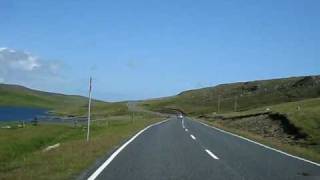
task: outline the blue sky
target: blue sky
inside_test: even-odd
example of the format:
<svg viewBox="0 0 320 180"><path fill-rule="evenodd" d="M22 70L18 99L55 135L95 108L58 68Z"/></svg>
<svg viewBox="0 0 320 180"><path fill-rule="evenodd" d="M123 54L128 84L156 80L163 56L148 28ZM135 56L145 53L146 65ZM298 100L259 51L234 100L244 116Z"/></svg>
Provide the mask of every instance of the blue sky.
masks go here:
<svg viewBox="0 0 320 180"><path fill-rule="evenodd" d="M76 0L67 1L63 0L22 1L14 0L0 0L0 47L18 51L26 57L26 62L35 64L29 68L14 69L12 57L18 56L7 51L0 62L8 64L0 69L0 81L25 85L37 89L73 94L86 95L88 76L92 74L94 81L94 94L96 98L112 101L132 99L140 99L173 95L184 90L216 85L222 83L314 74L320 74L320 1L316 0L266 0L262 1L252 0L241 1L237 0L176 0L98 1ZM21 63L19 59L15 59L20 66L28 63Z"/></svg>

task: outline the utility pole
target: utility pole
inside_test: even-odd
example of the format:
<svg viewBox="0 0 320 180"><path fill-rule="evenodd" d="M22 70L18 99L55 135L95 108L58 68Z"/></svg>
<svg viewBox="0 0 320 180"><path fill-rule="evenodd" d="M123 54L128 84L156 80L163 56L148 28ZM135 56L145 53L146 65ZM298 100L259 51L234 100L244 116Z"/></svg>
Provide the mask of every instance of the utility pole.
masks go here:
<svg viewBox="0 0 320 180"><path fill-rule="evenodd" d="M91 113L91 100L92 84L92 77L90 77L89 86L89 95L88 110L88 119L87 134L87 142L89 141L90 133L90 129Z"/></svg>
<svg viewBox="0 0 320 180"><path fill-rule="evenodd" d="M238 96L235 96L234 107L234 111L237 112L238 104Z"/></svg>
<svg viewBox="0 0 320 180"><path fill-rule="evenodd" d="M217 113L220 113L221 99L221 95L218 95L218 104Z"/></svg>

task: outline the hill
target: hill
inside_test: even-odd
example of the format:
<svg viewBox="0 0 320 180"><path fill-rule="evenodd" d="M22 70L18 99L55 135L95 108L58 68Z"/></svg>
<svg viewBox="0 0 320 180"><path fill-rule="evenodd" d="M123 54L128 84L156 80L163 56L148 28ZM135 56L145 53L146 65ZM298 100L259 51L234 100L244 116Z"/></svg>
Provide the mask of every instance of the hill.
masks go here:
<svg viewBox="0 0 320 180"><path fill-rule="evenodd" d="M186 91L170 98L159 100L144 101L143 105L151 110L160 111L171 109L178 109L190 115L198 115L210 113L225 113L235 111L244 111L260 107L288 102L292 102L306 99L320 97L320 76L305 76L301 77L297 77L278 79L267 80L235 83L218 85L218 86Z"/></svg>
<svg viewBox="0 0 320 180"><path fill-rule="evenodd" d="M144 107L154 111L167 112L181 111L202 121L212 125L271 146L296 155L320 162L320 76L305 76L299 77L235 83L218 85L217 86L183 92L173 97L162 99L145 101L140 104Z"/></svg>
<svg viewBox="0 0 320 180"><path fill-rule="evenodd" d="M129 112L125 102L121 103L110 103L96 100L92 100L92 118L90 130L90 141L86 142L87 132L87 126L83 123L75 123L71 119L70 123L52 123L40 122L37 126L27 122L23 127L19 122L0 122L0 179L24 179L28 180L37 179L78 179L78 176L105 157L106 152L113 152L124 140L128 139L142 129L163 119L156 116L141 112L133 114ZM0 84L0 106L21 106L47 108L57 114L65 116L82 116L87 115L87 97L73 96L39 91L20 86L12 85ZM51 150L46 150L48 147L59 144L56 148Z"/></svg>
<svg viewBox="0 0 320 180"><path fill-rule="evenodd" d="M44 108L48 109L57 114L64 115L68 115L81 116L86 114L87 101L88 101L86 97L79 96L73 95L66 95L62 94L45 92L31 89L22 86L16 85L4 84L0 84L0 106L16 106L35 107ZM110 103L97 100L93 100L92 107L94 115L101 115L105 116L110 115L121 114L127 110L127 106L123 103Z"/></svg>

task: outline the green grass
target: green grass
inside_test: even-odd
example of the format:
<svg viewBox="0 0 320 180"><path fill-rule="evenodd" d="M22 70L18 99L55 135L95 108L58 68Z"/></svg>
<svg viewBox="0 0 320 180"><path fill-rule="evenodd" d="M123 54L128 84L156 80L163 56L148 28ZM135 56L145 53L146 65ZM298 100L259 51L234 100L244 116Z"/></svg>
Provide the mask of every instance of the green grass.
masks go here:
<svg viewBox="0 0 320 180"><path fill-rule="evenodd" d="M95 100L92 101L91 113L93 121L91 128L91 139L89 143L85 142L86 130L84 126L74 127L64 124L41 124L37 126L28 125L24 128L18 128L16 123L12 122L0 122L0 126L11 125L12 129L0 129L0 179L73 179L91 165L93 164L96 159L103 156L118 145L124 140L143 128L150 124L161 120L159 117L142 113L135 113L133 120L126 104L121 102L115 103L111 103ZM87 98L79 96L74 96L43 92L29 89L21 86L9 85L0 84L0 106L14 106L46 108L57 115L64 116L87 116L87 106L88 102ZM60 147L54 150L47 152L41 151L46 147L57 143L61 143Z"/></svg>
<svg viewBox="0 0 320 180"><path fill-rule="evenodd" d="M88 101L86 97L60 94L44 92L30 89L20 86L12 85L0 84L0 106L11 106L34 107L45 108L59 115L68 116L83 116L87 114L87 107ZM92 105L92 110L93 116L104 116L102 117L117 115L125 114L127 111L127 107L125 103L111 103L95 100L93 100Z"/></svg>
<svg viewBox="0 0 320 180"><path fill-rule="evenodd" d="M134 117L134 121L128 116L117 116L105 118L104 121L95 121L92 126L91 133L92 131L90 143L85 142L85 138L86 130L82 127L72 127L64 125L50 125L42 124L38 126L28 126L25 128L0 129L0 160L1 164L0 169L0 179L72 179L76 177L87 168L94 163L96 159L103 156L118 145L127 138L131 136L138 131L150 124L162 120L158 117L141 113L137 113ZM60 147L54 150L47 152L42 152L43 148L56 143L61 143Z"/></svg>
<svg viewBox="0 0 320 180"><path fill-rule="evenodd" d="M291 124L300 129L301 132L307 135L307 139L305 139L303 144L288 144L282 143L280 139L271 139L265 138L253 133L239 129L232 128L221 121L216 121L210 122L214 125L219 127L258 141L297 155L319 162L320 162L320 98L314 98L305 100L275 105L252 109L248 111L236 112L220 114L218 115L228 118L265 112L268 107L272 113L281 113L287 117Z"/></svg>
<svg viewBox="0 0 320 180"><path fill-rule="evenodd" d="M310 144L319 143L320 141L320 98L309 99L300 101L285 103L252 109L247 111L235 112L219 114L219 116L228 117L234 117L246 115L259 113L266 112L266 109L269 108L270 112L279 113L285 115L291 123L300 129L304 133L308 135L308 139Z"/></svg>
<svg viewBox="0 0 320 180"><path fill-rule="evenodd" d="M92 164L98 158L102 156L141 129L161 119L158 117L141 113L135 113L134 121L132 121L126 103L108 103L94 100L92 104L92 113L93 119L101 119L105 121L95 121L92 126L92 140L88 143L84 142L86 130L82 127L74 127L63 125L50 125L28 126L24 128L0 129L0 179L73 179ZM320 108L319 98L314 98L320 96L320 86L313 78L305 77L294 78L231 84L185 92L173 97L141 102L143 107L155 111L165 111L172 108L181 110L192 116L211 115L217 111L218 96L221 95L221 110L220 115L229 116L237 116L252 113L263 112L268 107L274 112L285 114L292 123L308 135L307 146L284 144L277 140L270 140L240 129L232 129L215 122L207 122L236 133L291 153L320 162L320 149L319 145L320 139ZM0 85L0 106L23 106L47 108L59 115L66 116L85 116L87 112L87 99L79 96L70 96L31 90L20 86ZM62 146L46 153L42 152L43 148L59 142ZM233 112L234 96L238 96L239 112ZM300 105L300 112L296 109Z"/></svg>
<svg viewBox="0 0 320 180"><path fill-rule="evenodd" d="M299 127L304 133L308 134L309 138L310 144L320 143L320 98L314 98L316 99L311 99L307 100L288 103L271 106L271 110L275 112L278 112L287 115L288 119L297 127ZM319 154L320 152L320 146L319 148ZM299 111L298 107L300 107Z"/></svg>
<svg viewBox="0 0 320 180"><path fill-rule="evenodd" d="M317 146L301 146L289 144L284 143L276 139L269 139L240 129L231 128L224 125L216 121L209 121L199 120L208 124L233 133L247 138L261 143L269 146L297 156L301 157L320 163L320 150L319 145Z"/></svg>
<svg viewBox="0 0 320 180"><path fill-rule="evenodd" d="M93 117L93 118L98 117L107 117L112 116L123 115L128 113L128 109L125 103L109 103L98 101L93 101L91 105L91 113ZM64 115L83 116L87 116L87 110L88 112L87 103L83 103L85 104L77 105L65 105L55 107L54 112L59 115L66 116Z"/></svg>
<svg viewBox="0 0 320 180"><path fill-rule="evenodd" d="M319 162L320 158L320 104L319 100L320 94L320 76L306 76L304 77L298 77L288 78L226 84L218 85L218 86L186 91L171 97L141 102L142 106L147 109L160 112L172 112L172 109L177 109L185 113L190 116L197 117L210 117L206 120L212 120L214 116L232 117L265 112L266 108L270 108L272 112L285 115L291 124L298 128L303 133L308 135L303 145L297 141L296 144L283 144L279 138L268 139L248 131L242 124L237 127L236 122L228 121L231 125L229 126L221 121L213 121L216 125L258 141L281 149ZM235 113L234 105L237 98L237 110ZM218 101L220 98L220 111L218 111ZM231 128L232 123L236 126Z"/></svg>
<svg viewBox="0 0 320 180"><path fill-rule="evenodd" d="M306 77L299 77L279 79L268 80L239 83L225 84L207 88L192 90L180 93L179 95L167 98L147 101L143 102L144 107L154 111L163 111L164 109L173 108L179 109L190 115L200 115L218 111L218 100L220 95L220 113L226 113L234 111L235 98L237 97L238 107L237 111L245 111L265 106L288 102L292 102L312 98L320 97L320 76L308 76Z"/></svg>

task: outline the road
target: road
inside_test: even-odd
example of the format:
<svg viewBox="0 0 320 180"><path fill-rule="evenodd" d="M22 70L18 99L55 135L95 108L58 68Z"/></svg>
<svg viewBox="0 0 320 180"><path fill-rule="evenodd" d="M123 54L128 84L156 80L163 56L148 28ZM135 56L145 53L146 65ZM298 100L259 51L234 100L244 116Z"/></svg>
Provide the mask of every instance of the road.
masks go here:
<svg viewBox="0 0 320 180"><path fill-rule="evenodd" d="M146 109L141 107L139 104L141 102L137 101L131 101L127 103L128 110L132 112L140 112L144 113L153 114L159 116L163 116L161 117L168 116L166 117L170 116L170 114L166 114L158 112L152 111Z"/></svg>
<svg viewBox="0 0 320 180"><path fill-rule="evenodd" d="M208 179L227 180L265 180L308 179L320 179L320 166L294 158L248 141L212 128L187 118L181 119L172 118L167 121L158 125L153 126L142 132L129 143L115 156L113 156L106 167L100 168L101 172L96 173L96 176L90 178L100 180L104 179L109 180L175 180L179 179L184 180Z"/></svg>

